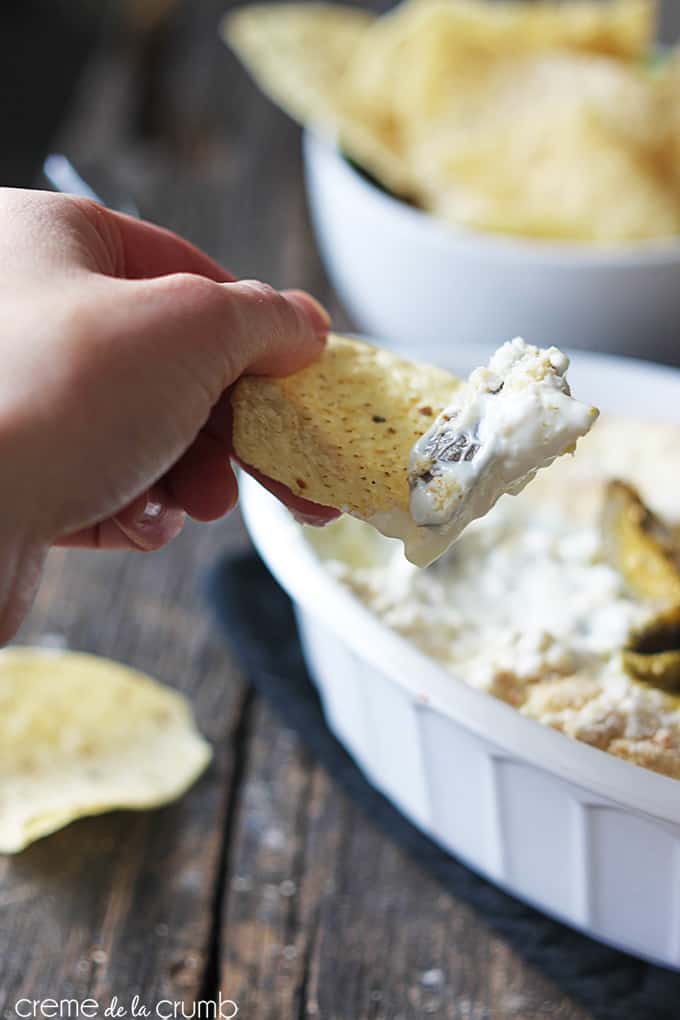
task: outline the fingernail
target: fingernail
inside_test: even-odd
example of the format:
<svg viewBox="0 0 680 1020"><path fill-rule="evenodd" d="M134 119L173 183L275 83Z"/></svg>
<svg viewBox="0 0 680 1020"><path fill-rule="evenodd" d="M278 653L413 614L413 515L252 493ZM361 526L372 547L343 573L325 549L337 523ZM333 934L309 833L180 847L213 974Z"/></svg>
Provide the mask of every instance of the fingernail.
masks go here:
<svg viewBox="0 0 680 1020"><path fill-rule="evenodd" d="M283 292L288 300L292 302L306 317L310 322L318 334L325 337L331 325L331 320L329 315L325 308L315 299L307 293L302 291L293 290Z"/></svg>
<svg viewBox="0 0 680 1020"><path fill-rule="evenodd" d="M162 504L153 500L149 500L146 504L140 520L141 523L157 520L162 514L164 509Z"/></svg>

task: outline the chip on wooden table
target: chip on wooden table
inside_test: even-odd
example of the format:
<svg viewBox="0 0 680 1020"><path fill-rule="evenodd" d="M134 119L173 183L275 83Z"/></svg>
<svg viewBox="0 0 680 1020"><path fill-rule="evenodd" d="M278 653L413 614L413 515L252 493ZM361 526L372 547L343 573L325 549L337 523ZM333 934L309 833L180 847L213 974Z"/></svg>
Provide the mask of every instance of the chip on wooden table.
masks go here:
<svg viewBox="0 0 680 1020"><path fill-rule="evenodd" d="M346 337L331 336L320 358L303 370L285 378L243 377L232 390L234 449L240 459L269 477L288 486L292 492L311 501L368 517L395 507L409 511L408 461L413 445L450 401L459 381L442 369L409 361L387 351Z"/></svg>
<svg viewBox="0 0 680 1020"><path fill-rule="evenodd" d="M76 819L121 808L137 810L159 806L179 797L205 768L212 755L208 743L200 736L184 697L148 677L115 662L87 654L13 646L0 652L0 853L13 853Z"/></svg>

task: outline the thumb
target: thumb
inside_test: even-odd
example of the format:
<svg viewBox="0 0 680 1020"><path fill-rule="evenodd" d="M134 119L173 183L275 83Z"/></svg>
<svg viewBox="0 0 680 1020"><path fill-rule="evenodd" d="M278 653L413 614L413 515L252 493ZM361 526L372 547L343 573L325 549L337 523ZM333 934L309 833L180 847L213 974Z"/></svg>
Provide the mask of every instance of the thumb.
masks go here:
<svg viewBox="0 0 680 1020"><path fill-rule="evenodd" d="M201 276L181 273L147 280L119 280L98 278L93 286L100 291L99 299L90 302L93 321L85 320L85 343L80 345L90 391L99 409L98 417L106 411L115 419L123 413L135 426L160 420L171 408L178 428L177 444L189 444L224 391L243 373L285 375L302 368L320 354L329 326L328 314L311 296L299 291L278 291L257 281L219 283ZM178 456L181 451L174 443L163 459Z"/></svg>
<svg viewBox="0 0 680 1020"><path fill-rule="evenodd" d="M243 373L283 375L296 371L319 355L331 322L326 311L310 295L296 290L280 292L257 280L221 283L189 274L176 275L141 281L117 281L129 294L127 312L132 318L132 340L139 359L160 355L166 361L176 357L205 380L215 399Z"/></svg>

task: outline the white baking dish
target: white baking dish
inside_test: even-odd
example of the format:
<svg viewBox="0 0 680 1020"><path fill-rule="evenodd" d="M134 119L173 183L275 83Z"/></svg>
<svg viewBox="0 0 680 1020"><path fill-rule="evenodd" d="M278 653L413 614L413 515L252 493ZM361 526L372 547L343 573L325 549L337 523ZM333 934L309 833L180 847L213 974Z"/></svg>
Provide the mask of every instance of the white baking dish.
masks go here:
<svg viewBox="0 0 680 1020"><path fill-rule="evenodd" d="M280 504L251 479L243 477L243 512L251 535L266 564L294 600L306 660L319 689L328 722L373 783L428 835L476 870L520 898L596 938L653 961L680 969L680 782L643 769L554 732L456 678L378 620L324 570L300 528ZM576 394L608 411L680 422L680 372L617 358L579 354L570 374ZM459 347L451 368L462 375L488 353Z"/></svg>
<svg viewBox="0 0 680 1020"><path fill-rule="evenodd" d="M331 145L307 132L304 141L306 185L313 226L328 274L358 327L368 335L388 338L395 347L427 359L445 355L460 343L483 342L499 344L512 335L522 335L531 343L586 348L677 362L680 331L680 238L609 247L522 239L455 229L449 225L388 195L356 170Z"/></svg>

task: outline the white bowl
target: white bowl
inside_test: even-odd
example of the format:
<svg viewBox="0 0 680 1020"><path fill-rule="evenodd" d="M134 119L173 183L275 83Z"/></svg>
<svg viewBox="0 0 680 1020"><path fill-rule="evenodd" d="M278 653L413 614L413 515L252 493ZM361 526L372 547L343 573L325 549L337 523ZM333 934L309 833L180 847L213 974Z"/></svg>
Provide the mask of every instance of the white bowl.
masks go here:
<svg viewBox="0 0 680 1020"><path fill-rule="evenodd" d="M474 869L527 902L598 939L658 963L680 970L680 782L654 773L573 740L523 716L504 703L470 687L386 627L326 572L288 512L253 480L243 476L242 509L253 541L270 569L294 601L306 660L320 692L328 723L370 779L417 826ZM612 412L680 422L680 372L603 356L578 355L571 374L578 397ZM462 348L451 367L461 373L470 369L481 352Z"/></svg>
<svg viewBox="0 0 680 1020"><path fill-rule="evenodd" d="M497 344L518 335L535 344L580 347L672 361L680 361L680 240L662 240L618 247L543 242L461 231L388 195L359 173L331 145L307 132L303 140L308 200L320 250L331 280L360 330L370 336L389 338L394 347L429 359L462 343L487 342Z"/></svg>

